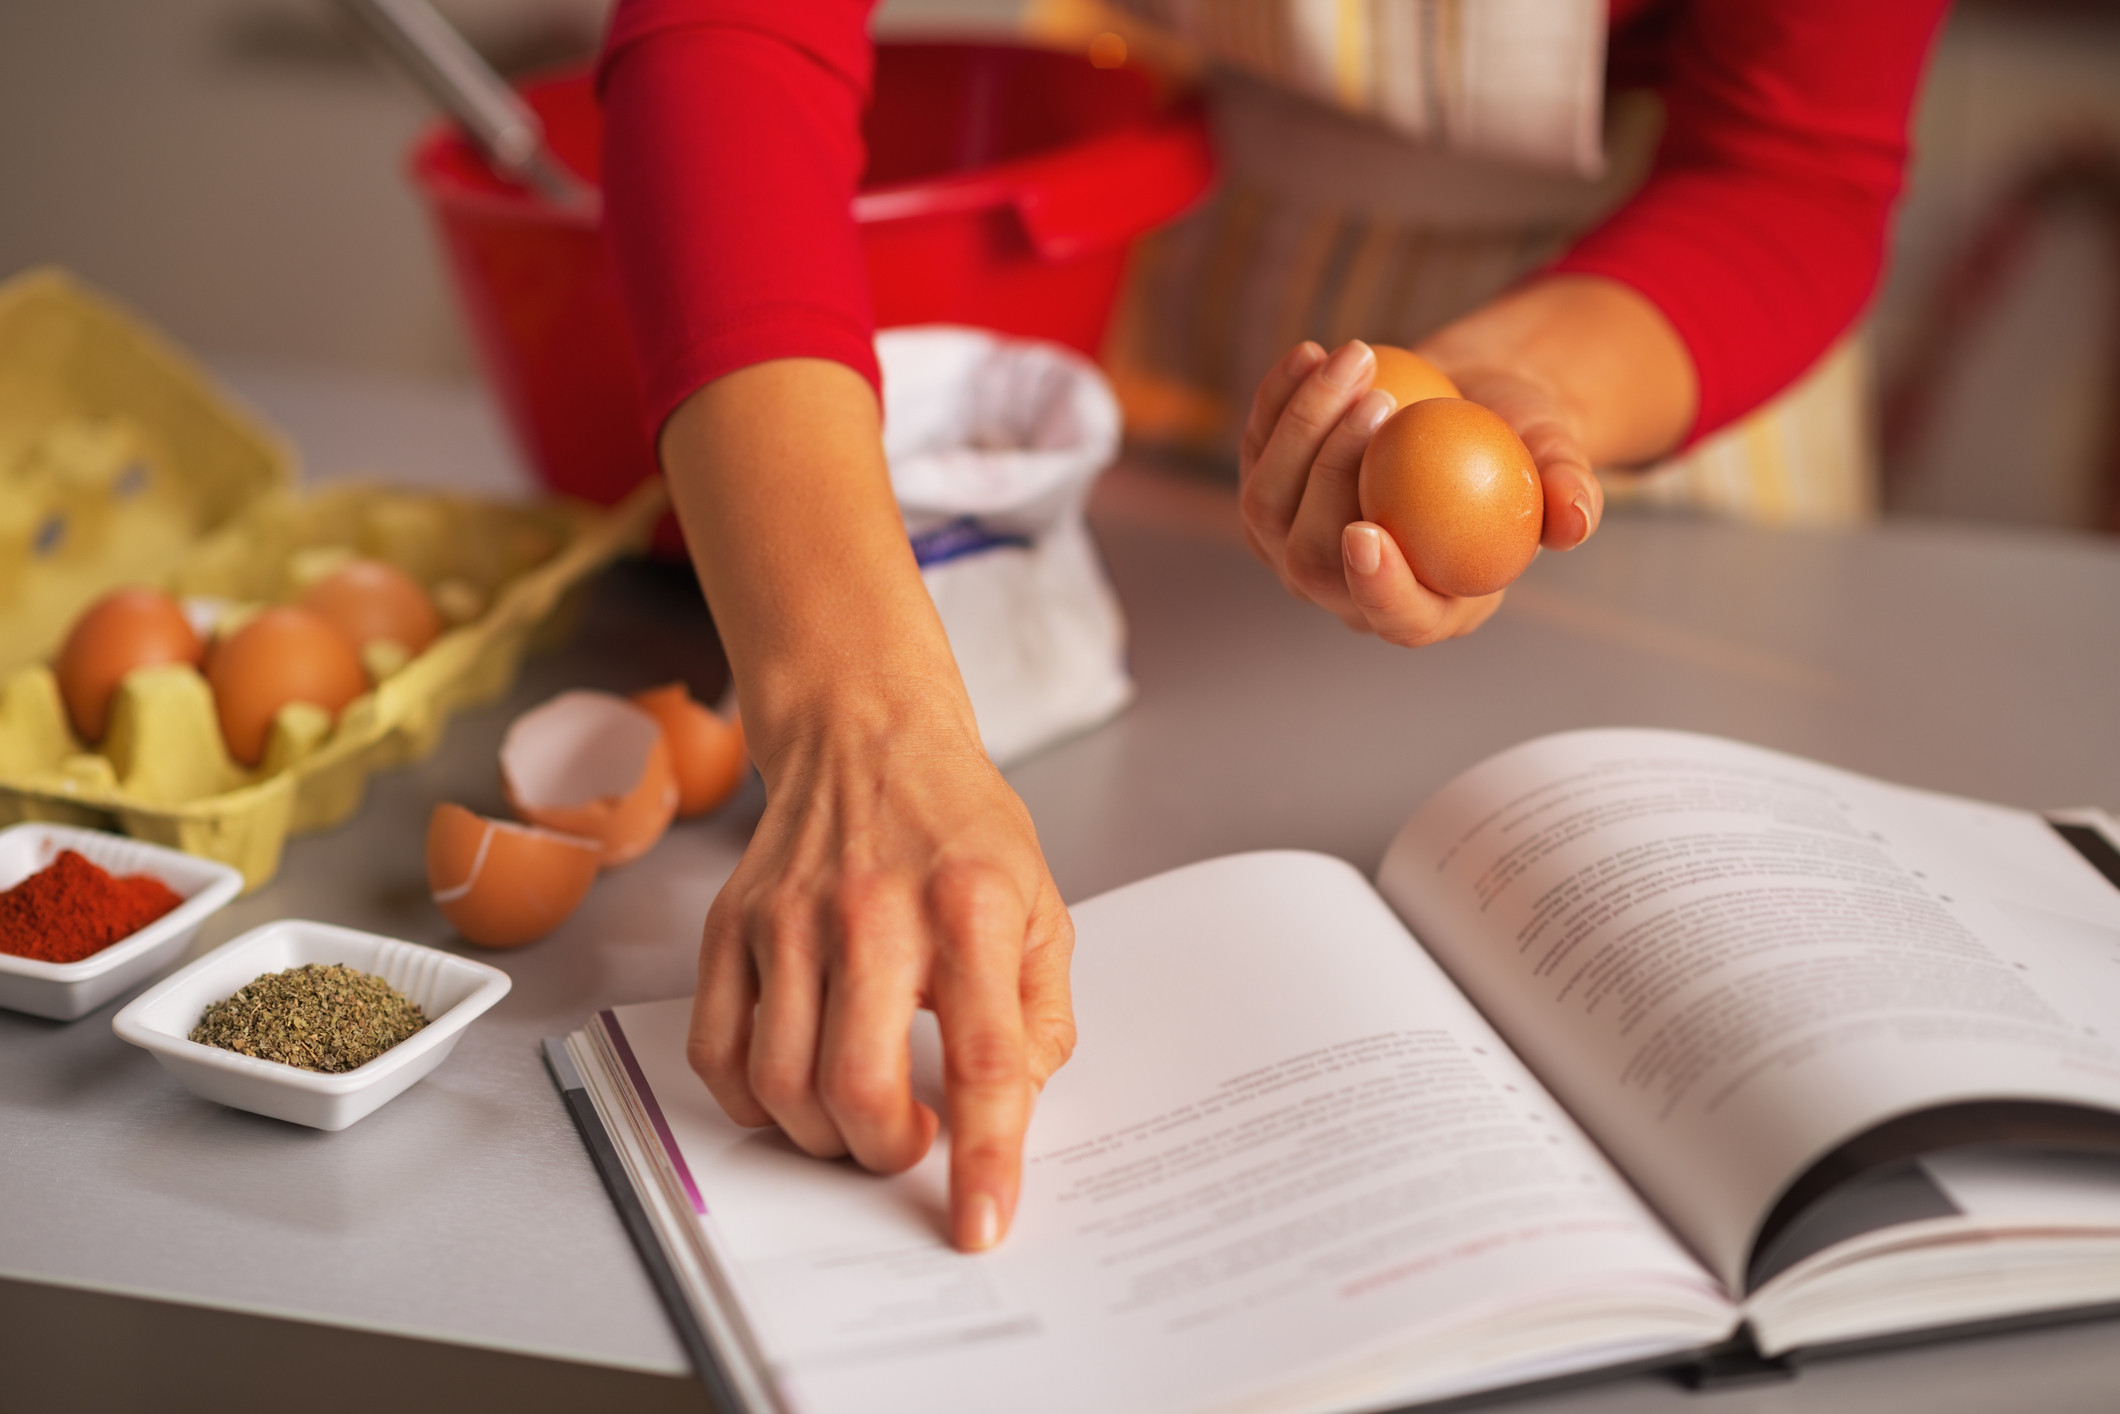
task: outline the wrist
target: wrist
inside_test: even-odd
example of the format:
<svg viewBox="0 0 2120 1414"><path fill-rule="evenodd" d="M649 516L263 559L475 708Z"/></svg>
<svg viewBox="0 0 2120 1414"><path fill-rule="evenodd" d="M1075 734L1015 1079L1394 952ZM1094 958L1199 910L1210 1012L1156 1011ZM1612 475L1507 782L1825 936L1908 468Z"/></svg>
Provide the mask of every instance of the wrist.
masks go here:
<svg viewBox="0 0 2120 1414"><path fill-rule="evenodd" d="M876 399L868 385L846 367L819 360L787 359L742 369L696 391L666 425L659 449L677 510L736 682L751 751L769 785L792 743L839 741L869 752L903 739L979 748L976 726L945 634L908 543L883 456Z"/></svg>
<svg viewBox="0 0 2120 1414"><path fill-rule="evenodd" d="M829 664L815 669L777 662L754 674L736 676L747 741L769 790L792 764L822 755L846 754L874 759L885 755L984 754L973 712L947 645L941 659Z"/></svg>
<svg viewBox="0 0 2120 1414"><path fill-rule="evenodd" d="M1689 351L1661 310L1633 288L1599 275L1557 274L1539 277L1435 333L1418 350L1457 380L1468 381L1508 380L1541 395L1595 465L1625 466L1648 462L1675 449L1693 420L1698 383Z"/></svg>

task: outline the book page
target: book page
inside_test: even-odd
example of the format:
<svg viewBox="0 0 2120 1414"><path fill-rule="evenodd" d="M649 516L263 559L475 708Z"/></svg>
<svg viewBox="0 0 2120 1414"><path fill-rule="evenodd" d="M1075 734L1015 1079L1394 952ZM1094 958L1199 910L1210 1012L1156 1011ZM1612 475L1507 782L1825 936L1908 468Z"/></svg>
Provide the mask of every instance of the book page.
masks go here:
<svg viewBox="0 0 2120 1414"><path fill-rule="evenodd" d="M2120 1298L2120 1152L2059 1151L2014 1144L1949 1150L1893 1166L1889 1176L1847 1185L1897 1191L1854 1197L1853 1208L1882 1198L1897 1220L1889 1226L1845 1211L1847 1233L1760 1288L1747 1302L1747 1315L1759 1350L1770 1355L1805 1346L1824 1346L1910 1331L1995 1322L2073 1309L2111 1308ZM1814 1213L1847 1206L1842 1189L1812 1208Z"/></svg>
<svg viewBox="0 0 2120 1414"><path fill-rule="evenodd" d="M1899 787L1739 743L1675 732L1606 729L1543 738L1486 761L1445 787L1414 815L1386 855L1379 887L1515 1048L1733 1290L1741 1289L1750 1243L1777 1195L1821 1154L1886 1118L1942 1103L2010 1098L2120 1107L2120 894L2034 814Z"/></svg>
<svg viewBox="0 0 2120 1414"><path fill-rule="evenodd" d="M1319 855L1246 855L1179 870L1079 906L1074 981L1080 1040L1075 1057L1044 1090L1029 1139L1024 1193L1013 1233L995 1253L963 1257L944 1243L945 1157L940 1147L911 1172L886 1179L800 1156L776 1133L731 1126L684 1064L685 1002L616 1009L616 1017L788 1405L816 1414L982 1408L1034 1411L1337 1408L1696 1347L1732 1326L1733 1307L1446 979L1355 869ZM934 1075L932 1027L921 1030L915 1069Z"/></svg>

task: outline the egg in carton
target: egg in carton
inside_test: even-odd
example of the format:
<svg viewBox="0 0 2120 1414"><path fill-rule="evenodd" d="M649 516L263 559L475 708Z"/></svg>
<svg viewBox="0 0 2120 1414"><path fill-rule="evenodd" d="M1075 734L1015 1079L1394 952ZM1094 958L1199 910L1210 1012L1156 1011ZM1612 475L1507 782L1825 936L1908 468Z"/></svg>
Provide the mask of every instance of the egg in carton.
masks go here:
<svg viewBox="0 0 2120 1414"><path fill-rule="evenodd" d="M228 403L188 359L122 311L53 271L0 284L0 679L0 824L35 818L111 828L238 866L253 889L275 872L287 834L330 827L358 809L368 775L431 752L453 710L504 694L534 638L552 627L566 598L590 573L643 540L666 504L658 483L608 510L572 503L512 505L379 485L339 485L312 497L292 494L293 460L283 442ZM229 634L265 606L297 602L312 586L355 557L385 561L412 576L440 613L442 632L416 654L388 641L368 643L361 656L369 687L335 715L298 701L273 714L259 761L248 767L231 755L208 680L188 663L135 669L115 689L104 739L92 745L76 736L49 661L83 607L119 584L153 583L179 596L207 634Z"/></svg>

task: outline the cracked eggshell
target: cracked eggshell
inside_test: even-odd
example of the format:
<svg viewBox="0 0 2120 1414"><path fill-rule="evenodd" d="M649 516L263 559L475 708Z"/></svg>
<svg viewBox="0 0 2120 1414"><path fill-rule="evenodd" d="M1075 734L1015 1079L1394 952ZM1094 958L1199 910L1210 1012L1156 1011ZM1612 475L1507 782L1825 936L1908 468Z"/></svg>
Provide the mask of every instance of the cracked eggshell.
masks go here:
<svg viewBox="0 0 2120 1414"><path fill-rule="evenodd" d="M725 719L691 697L685 684L678 682L635 694L632 701L658 719L669 747L679 793L678 816L691 817L715 809L733 794L741 782L748 760L740 721Z"/></svg>
<svg viewBox="0 0 2120 1414"><path fill-rule="evenodd" d="M509 803L521 819L547 829L598 840L605 866L624 864L642 855L662 837L677 810L679 795L670 749L657 718L622 697L603 692L567 691L515 719L501 746L500 767Z"/></svg>
<svg viewBox="0 0 2120 1414"><path fill-rule="evenodd" d="M438 804L430 818L426 844L426 870L433 900L453 927L468 941L492 948L516 947L547 935L567 919L584 900L599 871L602 849L598 841L526 825L483 818L455 803Z"/></svg>

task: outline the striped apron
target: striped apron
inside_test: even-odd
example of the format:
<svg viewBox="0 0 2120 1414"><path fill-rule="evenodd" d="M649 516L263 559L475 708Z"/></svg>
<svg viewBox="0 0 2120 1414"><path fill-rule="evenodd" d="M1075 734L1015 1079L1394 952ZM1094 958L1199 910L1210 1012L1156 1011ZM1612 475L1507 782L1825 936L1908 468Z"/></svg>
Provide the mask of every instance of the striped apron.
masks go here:
<svg viewBox="0 0 2120 1414"><path fill-rule="evenodd" d="M1165 62L1194 65L1205 89L1226 175L1204 208L1140 244L1105 356L1136 443L1229 461L1255 383L1294 343L1309 337L1330 348L1352 337L1409 346L1538 269L1623 200L1648 171L1660 125L1660 106L1650 93L1602 94L1604 0L1123 0L1040 0L1030 15L1034 34L1073 46L1109 30ZM1650 469L1601 471L1610 500L1786 524L1854 524L1875 515L1878 501L1868 353L1859 334L1830 349L1801 379L1761 408Z"/></svg>

